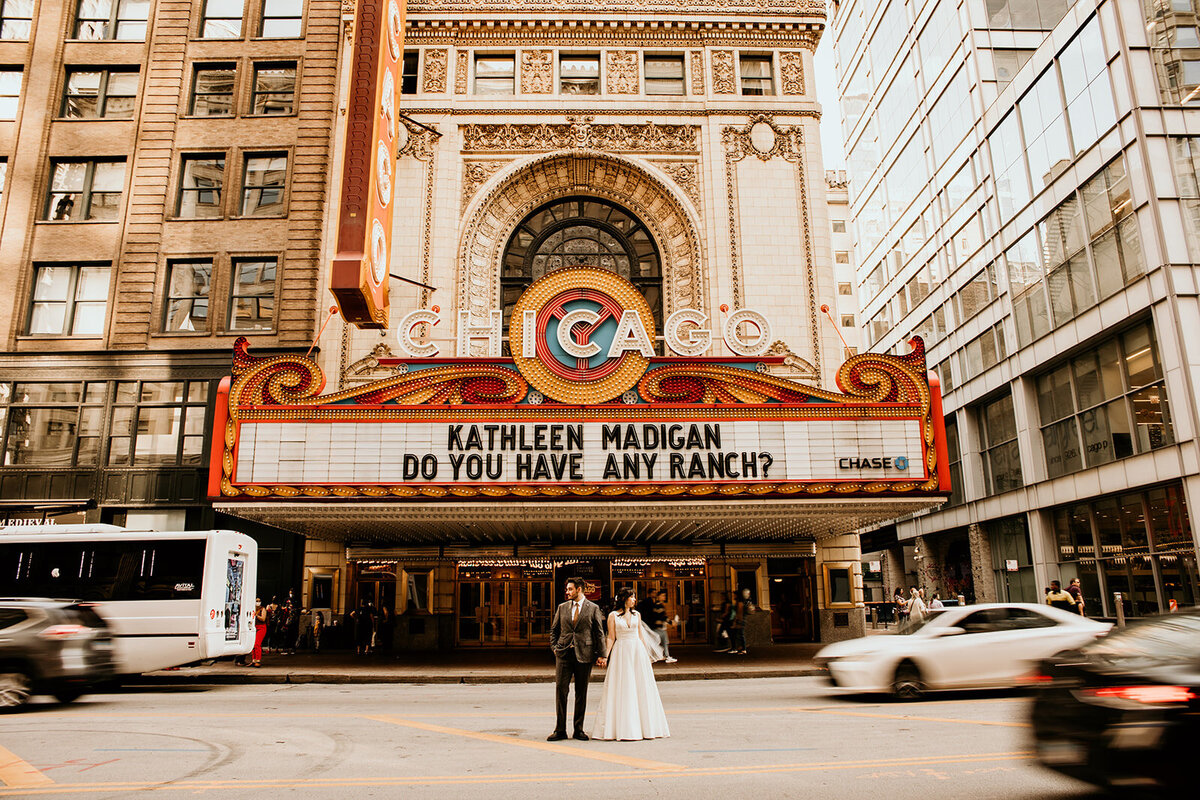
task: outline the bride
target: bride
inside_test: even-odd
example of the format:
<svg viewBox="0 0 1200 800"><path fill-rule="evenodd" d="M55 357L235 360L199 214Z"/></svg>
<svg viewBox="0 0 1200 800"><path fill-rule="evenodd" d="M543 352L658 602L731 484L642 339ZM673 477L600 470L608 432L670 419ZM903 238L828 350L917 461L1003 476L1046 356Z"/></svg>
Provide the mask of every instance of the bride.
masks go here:
<svg viewBox="0 0 1200 800"><path fill-rule="evenodd" d="M635 740L668 737L670 733L650 662L663 658L656 640L652 643L648 640L654 634L642 623L639 613L633 609L637 599L630 588L622 588L617 595L616 609L608 615L607 638L608 660L599 712L591 732L591 738L603 740Z"/></svg>

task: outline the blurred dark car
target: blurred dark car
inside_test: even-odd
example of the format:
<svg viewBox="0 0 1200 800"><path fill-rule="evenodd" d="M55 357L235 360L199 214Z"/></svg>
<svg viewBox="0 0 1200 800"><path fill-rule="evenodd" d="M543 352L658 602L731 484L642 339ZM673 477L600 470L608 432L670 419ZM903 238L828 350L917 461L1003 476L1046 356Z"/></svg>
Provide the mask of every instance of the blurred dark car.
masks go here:
<svg viewBox="0 0 1200 800"><path fill-rule="evenodd" d="M112 679L115 673L112 636L106 623L90 606L70 601L31 599L0 599L0 711L16 708L26 703L32 694L51 694L61 702L72 702L96 684Z"/></svg>
<svg viewBox="0 0 1200 800"><path fill-rule="evenodd" d="M1195 785L1192 759L1200 742L1200 608L1150 619L1115 632L1080 649L1060 654L1042 664L1031 717L1038 759L1046 766L1095 785L1111 787L1151 787L1180 790Z"/></svg>

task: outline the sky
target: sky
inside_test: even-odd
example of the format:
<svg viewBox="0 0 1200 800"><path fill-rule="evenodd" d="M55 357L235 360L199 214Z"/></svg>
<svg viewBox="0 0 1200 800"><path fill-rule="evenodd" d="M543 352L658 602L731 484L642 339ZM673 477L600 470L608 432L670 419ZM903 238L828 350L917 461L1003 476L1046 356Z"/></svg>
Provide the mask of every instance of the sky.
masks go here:
<svg viewBox="0 0 1200 800"><path fill-rule="evenodd" d="M840 109L837 90L837 78L834 66L832 32L828 27L823 35L815 54L814 65L817 99L821 106L823 114L820 127L824 168L829 169L845 169L845 158L843 152Z"/></svg>

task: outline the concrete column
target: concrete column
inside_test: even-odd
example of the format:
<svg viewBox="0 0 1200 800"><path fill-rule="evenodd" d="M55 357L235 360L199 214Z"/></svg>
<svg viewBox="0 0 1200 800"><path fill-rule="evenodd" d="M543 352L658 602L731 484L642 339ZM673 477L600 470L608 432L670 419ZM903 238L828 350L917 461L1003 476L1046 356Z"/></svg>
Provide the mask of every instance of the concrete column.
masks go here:
<svg viewBox="0 0 1200 800"><path fill-rule="evenodd" d="M903 547L898 544L884 551L883 564L881 564L885 595L885 600L890 600L896 587L904 587L905 579Z"/></svg>
<svg viewBox="0 0 1200 800"><path fill-rule="evenodd" d="M1030 545L1036 585L1040 587L1048 586L1051 580L1060 580L1064 588L1070 581L1061 577L1058 561L1057 545L1053 528L1052 514L1044 510L1032 510L1026 515L1029 533Z"/></svg>
<svg viewBox="0 0 1200 800"><path fill-rule="evenodd" d="M944 572L944 549L941 545L940 538L932 535L917 536L916 543L921 557L918 561L918 586L925 591L926 599L931 598L934 591L944 591L945 587Z"/></svg>
<svg viewBox="0 0 1200 800"><path fill-rule="evenodd" d="M986 532L980 524L973 523L968 526L968 539L972 565L972 574L977 603L999 602L999 594L996 587L992 567L992 554L989 540Z"/></svg>

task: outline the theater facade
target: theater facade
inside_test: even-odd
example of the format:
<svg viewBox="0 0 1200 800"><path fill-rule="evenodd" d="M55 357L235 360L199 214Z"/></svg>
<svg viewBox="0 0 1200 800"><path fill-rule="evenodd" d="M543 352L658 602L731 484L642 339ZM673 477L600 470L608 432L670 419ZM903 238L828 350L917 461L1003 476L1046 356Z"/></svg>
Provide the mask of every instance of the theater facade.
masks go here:
<svg viewBox="0 0 1200 800"><path fill-rule="evenodd" d="M409 648L543 645L565 576L583 575L591 596L604 604L624 585L643 593L665 589L681 642L711 642L717 610L729 593L749 589L759 608L751 641L834 640L863 632L859 528L943 502L949 491L938 386L926 371L920 340L901 356L848 352L825 308L837 301L812 73L812 55L825 25L824 4L805 0L578 0L408 2L406 18L377 0L345 5L337 151L331 175L343 181L322 233L330 271L317 346L306 356L257 351L252 337L237 344L232 371L217 396L208 492L217 511L305 536L303 605L340 619L365 598L396 612L395 644Z"/></svg>

